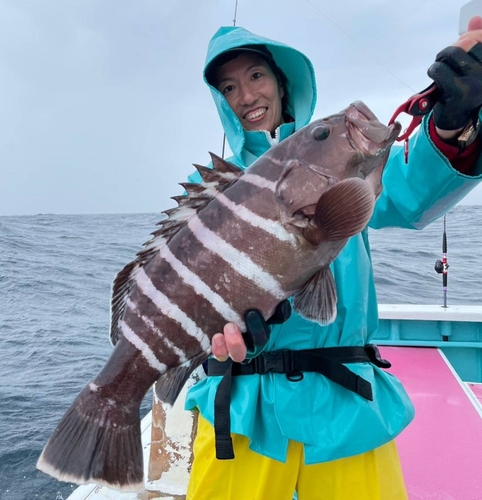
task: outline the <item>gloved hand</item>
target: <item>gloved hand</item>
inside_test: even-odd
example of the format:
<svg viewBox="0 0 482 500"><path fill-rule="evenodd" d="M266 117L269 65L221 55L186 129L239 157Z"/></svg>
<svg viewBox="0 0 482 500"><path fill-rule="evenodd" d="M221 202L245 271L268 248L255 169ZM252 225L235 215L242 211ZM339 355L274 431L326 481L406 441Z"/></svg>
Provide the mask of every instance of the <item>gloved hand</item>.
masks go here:
<svg viewBox="0 0 482 500"><path fill-rule="evenodd" d="M242 334L238 326L232 322L225 325L222 332L214 334L212 338L212 355L221 362L230 357L237 362L243 361L246 357L247 349L252 351L257 347L263 347L269 339L271 331L270 325L282 323L290 317L291 311L291 305L287 299L278 305L272 317L265 321L260 312L254 309L246 312L244 318L247 328L247 332Z"/></svg>
<svg viewBox="0 0 482 500"><path fill-rule="evenodd" d="M450 46L443 50L437 55L435 63L428 70L428 76L433 79L439 91L440 97L432 112L435 126L443 130L457 130L465 127L471 120L475 121L479 110L482 104L482 43L478 42L467 52L458 46Z"/></svg>
<svg viewBox="0 0 482 500"><path fill-rule="evenodd" d="M257 347L262 347L268 342L271 331L270 325L275 324L280 324L286 321L291 316L291 304L287 299L278 304L273 315L266 321L264 319L261 313L256 309L249 310L245 313L244 318L247 329L243 336L247 349L252 351Z"/></svg>

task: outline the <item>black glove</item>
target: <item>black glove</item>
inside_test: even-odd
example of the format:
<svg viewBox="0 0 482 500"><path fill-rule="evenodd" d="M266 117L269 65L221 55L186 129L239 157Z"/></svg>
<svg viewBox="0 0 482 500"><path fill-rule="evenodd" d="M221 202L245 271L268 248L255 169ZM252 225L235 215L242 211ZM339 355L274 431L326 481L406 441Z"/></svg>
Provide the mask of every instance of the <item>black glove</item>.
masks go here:
<svg viewBox="0 0 482 500"><path fill-rule="evenodd" d="M455 130L465 127L471 120L475 123L480 108L482 104L482 43L477 43L469 52L465 52L462 48L453 46L448 47L440 52L436 57L436 61L428 70L428 76L433 79L439 91L440 97L433 111L434 124L439 128L445 130Z"/></svg>
<svg viewBox="0 0 482 500"><path fill-rule="evenodd" d="M247 348L252 351L256 347L262 347L268 342L271 331L270 325L275 324L280 324L286 321L291 316L291 304L287 299L278 304L273 315L266 321L264 319L261 313L256 309L249 310L245 313L244 318L247 330L243 335L244 340Z"/></svg>

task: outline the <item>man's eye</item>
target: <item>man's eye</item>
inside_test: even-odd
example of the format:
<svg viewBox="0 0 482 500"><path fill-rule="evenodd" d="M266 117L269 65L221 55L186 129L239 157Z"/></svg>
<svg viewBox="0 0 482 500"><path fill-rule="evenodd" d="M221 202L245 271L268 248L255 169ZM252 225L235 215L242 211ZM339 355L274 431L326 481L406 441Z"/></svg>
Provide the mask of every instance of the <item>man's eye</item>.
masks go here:
<svg viewBox="0 0 482 500"><path fill-rule="evenodd" d="M262 74L261 72L255 72L254 74L253 72L252 78L256 80L260 78L261 78Z"/></svg>
<svg viewBox="0 0 482 500"><path fill-rule="evenodd" d="M227 86L223 88L222 93L223 95L227 95L228 94L234 90L234 85L227 85Z"/></svg>

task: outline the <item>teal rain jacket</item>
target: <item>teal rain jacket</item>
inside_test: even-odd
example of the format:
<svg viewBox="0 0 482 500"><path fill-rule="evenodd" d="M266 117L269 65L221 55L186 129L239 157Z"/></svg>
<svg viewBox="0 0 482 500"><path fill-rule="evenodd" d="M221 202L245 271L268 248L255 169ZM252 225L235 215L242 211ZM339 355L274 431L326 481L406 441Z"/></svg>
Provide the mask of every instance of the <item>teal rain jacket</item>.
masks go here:
<svg viewBox="0 0 482 500"><path fill-rule="evenodd" d="M319 463L366 452L395 438L410 422L414 415L414 408L401 383L390 373L367 363L349 364L350 369L371 382L374 394L373 403L315 373L307 373L300 382L289 381L284 374L249 375L233 377L231 412L231 431L248 437L253 451L280 461L285 461L289 439L304 443L305 464ZM411 139L409 165L405 164L402 148L394 147L383 177L384 188L369 224L371 228L396 227L421 229L442 215L466 195L482 178L482 163L479 158L476 176L471 177L458 173L434 145L428 135L428 123L426 119L419 132ZM337 316L334 323L323 327L294 314L283 325L275 326L265 350L288 349L302 349L337 346L362 346L369 343L378 326L378 311L367 229L350 239L345 248L331 266L336 284L338 296ZM255 35L239 27L226 27L219 30L210 42L206 63L227 49L250 44L265 44L288 79L289 111L295 122L281 125L276 136L282 140L309 122L315 107L316 95L315 74L311 63L303 54L285 45ZM270 134L262 131L246 132L222 95L210 86L233 156L228 160L245 168L271 147ZM214 422L214 396L221 377L207 377L189 390L186 403L186 409L198 408L207 421ZM196 173L189 177L191 182L200 182L200 176Z"/></svg>

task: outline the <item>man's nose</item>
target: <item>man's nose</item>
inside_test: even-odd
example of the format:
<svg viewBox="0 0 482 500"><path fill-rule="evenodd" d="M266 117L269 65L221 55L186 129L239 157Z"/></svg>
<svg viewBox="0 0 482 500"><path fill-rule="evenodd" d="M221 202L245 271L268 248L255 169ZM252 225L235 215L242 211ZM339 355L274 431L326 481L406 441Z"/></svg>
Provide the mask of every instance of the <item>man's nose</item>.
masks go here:
<svg viewBox="0 0 482 500"><path fill-rule="evenodd" d="M256 93L253 90L250 86L251 85L242 85L240 89L240 100L242 105L250 105L254 103L256 101L257 97Z"/></svg>

